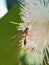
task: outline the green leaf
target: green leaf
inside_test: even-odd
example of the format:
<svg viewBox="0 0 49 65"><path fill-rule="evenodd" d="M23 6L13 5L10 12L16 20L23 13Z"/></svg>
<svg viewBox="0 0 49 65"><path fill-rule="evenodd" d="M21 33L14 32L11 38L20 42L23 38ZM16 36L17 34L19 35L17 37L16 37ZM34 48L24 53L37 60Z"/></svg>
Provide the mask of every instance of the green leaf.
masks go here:
<svg viewBox="0 0 49 65"><path fill-rule="evenodd" d="M45 47L44 54L43 65L49 65L49 51L48 47L49 49L49 45L46 49Z"/></svg>
<svg viewBox="0 0 49 65"><path fill-rule="evenodd" d="M19 33L21 31L18 31L17 27L16 29L16 25L10 23L10 21L14 21L15 22L20 23L21 21L19 13L20 11L19 6L18 6L14 8L8 11L8 12L0 21L0 65L19 65L19 56L20 50L19 43L20 37L19 37L14 40L12 40L12 36Z"/></svg>

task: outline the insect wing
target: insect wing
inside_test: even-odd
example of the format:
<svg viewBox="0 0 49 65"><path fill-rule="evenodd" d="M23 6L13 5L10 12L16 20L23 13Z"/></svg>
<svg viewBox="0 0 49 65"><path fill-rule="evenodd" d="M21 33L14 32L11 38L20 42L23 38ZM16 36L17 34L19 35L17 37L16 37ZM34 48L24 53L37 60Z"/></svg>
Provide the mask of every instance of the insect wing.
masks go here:
<svg viewBox="0 0 49 65"><path fill-rule="evenodd" d="M12 39L14 39L20 36L22 36L23 32L22 32L18 34L15 34L13 37L12 35Z"/></svg>

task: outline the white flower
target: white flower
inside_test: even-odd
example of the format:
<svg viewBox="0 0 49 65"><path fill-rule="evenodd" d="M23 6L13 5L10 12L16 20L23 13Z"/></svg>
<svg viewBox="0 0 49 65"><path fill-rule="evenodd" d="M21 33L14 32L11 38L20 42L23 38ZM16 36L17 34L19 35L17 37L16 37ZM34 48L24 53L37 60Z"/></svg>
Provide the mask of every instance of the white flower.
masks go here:
<svg viewBox="0 0 49 65"><path fill-rule="evenodd" d="M49 34L49 31L48 28L49 28L49 0L21 0L21 2L22 4L20 4L21 7L20 7L21 12L20 12L21 18L25 22L20 24L20 26L19 27L20 29L24 30L26 27L29 27L29 31L27 36L27 44L26 44L26 48L29 48L29 52L32 48L35 47L35 50L33 54L37 57L38 62L40 63L39 61L41 60L42 61L43 58L43 50L47 46L47 42L49 44L48 40L49 40L48 34ZM22 43L25 43L22 41ZM22 4L24 4L22 5ZM23 44L22 45L23 45Z"/></svg>

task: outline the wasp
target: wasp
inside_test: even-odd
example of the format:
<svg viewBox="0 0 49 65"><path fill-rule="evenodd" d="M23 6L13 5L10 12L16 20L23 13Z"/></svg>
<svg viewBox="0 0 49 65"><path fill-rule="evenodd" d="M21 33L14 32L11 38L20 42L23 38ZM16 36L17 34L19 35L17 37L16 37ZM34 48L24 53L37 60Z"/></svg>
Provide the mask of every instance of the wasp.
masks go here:
<svg viewBox="0 0 49 65"><path fill-rule="evenodd" d="M22 35L24 35L24 47L26 44L26 37L28 34L28 32L29 28L27 27L26 26L25 30L17 35L14 35L12 38L14 39L19 36Z"/></svg>
<svg viewBox="0 0 49 65"><path fill-rule="evenodd" d="M28 34L28 29L30 28L26 28L24 31L24 33L23 33L25 37L24 42L24 47L26 44L26 37Z"/></svg>

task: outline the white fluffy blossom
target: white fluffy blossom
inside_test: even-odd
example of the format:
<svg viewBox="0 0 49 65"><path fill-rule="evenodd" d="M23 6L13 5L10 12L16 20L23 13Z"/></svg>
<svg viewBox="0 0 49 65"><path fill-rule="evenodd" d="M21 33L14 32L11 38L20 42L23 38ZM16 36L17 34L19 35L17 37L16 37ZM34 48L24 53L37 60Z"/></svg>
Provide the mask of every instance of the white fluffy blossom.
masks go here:
<svg viewBox="0 0 49 65"><path fill-rule="evenodd" d="M38 61L38 64L37 65L41 62L42 62L43 56L43 51L46 46L47 46L47 42L49 45L49 0L21 0L20 3L20 7L21 5L20 10L21 10L20 15L23 22L24 20L24 23L21 23L19 27L19 28L23 30L27 27L29 28L28 34L27 37L27 41L26 48L29 48L28 52L30 52L33 47L35 48L34 51L33 55L35 56ZM25 43L23 41L22 39L22 43ZM23 44L22 45L23 47Z"/></svg>

